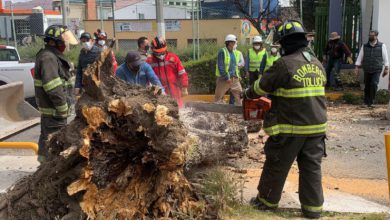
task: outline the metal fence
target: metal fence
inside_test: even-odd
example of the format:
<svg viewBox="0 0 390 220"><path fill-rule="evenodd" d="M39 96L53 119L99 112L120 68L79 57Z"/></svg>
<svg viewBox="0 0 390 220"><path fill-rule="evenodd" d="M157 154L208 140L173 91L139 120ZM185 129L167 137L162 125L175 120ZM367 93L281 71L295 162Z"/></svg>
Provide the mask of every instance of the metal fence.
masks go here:
<svg viewBox="0 0 390 220"><path fill-rule="evenodd" d="M342 35L342 39L348 46L351 50L354 61L358 54L360 37L361 21L361 16L360 0L343 0L342 3L343 10L342 15L342 33L339 33ZM329 32L328 34L329 4L325 3L316 7L315 16L316 35L315 44L315 52L321 60L324 53L324 49L326 44L328 40Z"/></svg>

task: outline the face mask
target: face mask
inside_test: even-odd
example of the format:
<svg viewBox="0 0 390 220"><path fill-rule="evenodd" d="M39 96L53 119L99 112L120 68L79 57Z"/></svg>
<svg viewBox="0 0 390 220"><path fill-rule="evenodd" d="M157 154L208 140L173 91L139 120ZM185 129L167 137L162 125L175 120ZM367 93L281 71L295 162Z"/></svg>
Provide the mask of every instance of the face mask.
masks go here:
<svg viewBox="0 0 390 220"><path fill-rule="evenodd" d="M87 50L90 50L91 49L93 45L92 42L88 41L90 42L84 42L82 45L83 48Z"/></svg>
<svg viewBox="0 0 390 220"><path fill-rule="evenodd" d="M66 45L60 45L56 47L58 48L57 49L62 53L65 51L66 47Z"/></svg>
<svg viewBox="0 0 390 220"><path fill-rule="evenodd" d="M233 50L236 50L238 45L236 43L233 47Z"/></svg>
<svg viewBox="0 0 390 220"><path fill-rule="evenodd" d="M99 45L104 46L105 44L105 40L99 40L98 43Z"/></svg>
<svg viewBox="0 0 390 220"><path fill-rule="evenodd" d="M261 46L258 45L254 46L255 51L256 50L259 50L261 48L259 47Z"/></svg>
<svg viewBox="0 0 390 220"><path fill-rule="evenodd" d="M146 44L145 49L146 52L149 51L150 47L151 46L147 45Z"/></svg>
<svg viewBox="0 0 390 220"><path fill-rule="evenodd" d="M165 56L165 55L166 54L157 56L158 59L163 60L164 60Z"/></svg>

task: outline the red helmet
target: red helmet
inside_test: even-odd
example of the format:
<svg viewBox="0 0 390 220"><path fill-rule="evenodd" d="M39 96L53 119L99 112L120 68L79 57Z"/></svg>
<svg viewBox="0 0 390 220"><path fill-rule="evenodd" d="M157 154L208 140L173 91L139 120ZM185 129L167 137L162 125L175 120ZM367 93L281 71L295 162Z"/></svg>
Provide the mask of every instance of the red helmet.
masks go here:
<svg viewBox="0 0 390 220"><path fill-rule="evenodd" d="M165 52L167 49L167 45L165 39L161 37L162 38L156 37L155 37L152 42L151 45L151 49L152 47L153 52L160 53Z"/></svg>

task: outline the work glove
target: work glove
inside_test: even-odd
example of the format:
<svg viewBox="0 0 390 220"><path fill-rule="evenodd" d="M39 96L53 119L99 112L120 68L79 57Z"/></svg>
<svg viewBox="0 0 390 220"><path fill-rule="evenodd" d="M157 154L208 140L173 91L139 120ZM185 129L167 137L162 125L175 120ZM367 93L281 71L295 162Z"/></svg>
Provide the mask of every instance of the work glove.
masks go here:
<svg viewBox="0 0 390 220"><path fill-rule="evenodd" d="M257 99L261 97L262 96L257 95L253 90L252 88L248 88L244 90L241 96L243 96L240 98L247 99Z"/></svg>
<svg viewBox="0 0 390 220"><path fill-rule="evenodd" d="M353 64L353 62L352 57L348 57L347 60L348 65L349 64Z"/></svg>
<svg viewBox="0 0 390 220"><path fill-rule="evenodd" d="M181 91L181 95L182 97L187 96L188 96L188 89L186 88L182 88Z"/></svg>
<svg viewBox="0 0 390 220"><path fill-rule="evenodd" d="M162 89L161 87L155 85L151 85L153 86L149 86L151 87L149 88L151 92L155 95L165 95L165 93Z"/></svg>

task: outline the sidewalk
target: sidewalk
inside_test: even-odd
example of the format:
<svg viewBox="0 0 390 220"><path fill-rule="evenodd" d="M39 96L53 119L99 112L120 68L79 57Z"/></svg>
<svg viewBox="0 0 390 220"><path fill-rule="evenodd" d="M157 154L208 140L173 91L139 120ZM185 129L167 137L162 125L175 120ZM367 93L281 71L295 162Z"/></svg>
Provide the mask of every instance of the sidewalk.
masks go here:
<svg viewBox="0 0 390 220"><path fill-rule="evenodd" d="M324 206L324 211L328 211L346 213L381 213L383 212L390 213L390 208L386 206L368 200L359 196L337 190L331 189L324 187L324 193L325 201ZM290 173L285 185L281 200L279 204L279 208L289 208L300 209L299 197L298 193L298 186L296 178L297 174L292 174ZM244 199L246 203L253 197L257 195L257 187L260 175L260 170L255 170L249 169L247 176L248 178L244 190Z"/></svg>

